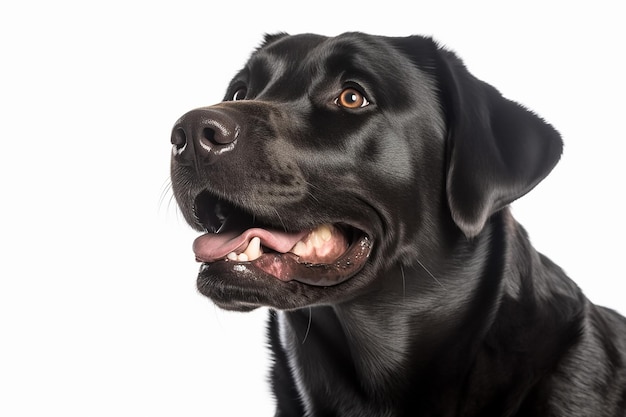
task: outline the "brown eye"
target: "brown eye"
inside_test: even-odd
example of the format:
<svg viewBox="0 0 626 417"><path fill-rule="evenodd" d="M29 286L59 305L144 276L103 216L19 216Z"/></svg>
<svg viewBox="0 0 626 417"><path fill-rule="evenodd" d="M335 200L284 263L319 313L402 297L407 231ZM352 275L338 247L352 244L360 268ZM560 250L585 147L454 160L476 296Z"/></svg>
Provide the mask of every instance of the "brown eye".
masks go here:
<svg viewBox="0 0 626 417"><path fill-rule="evenodd" d="M233 101L243 100L246 98L247 90L245 87L240 87L242 88L237 89L233 95L232 98Z"/></svg>
<svg viewBox="0 0 626 417"><path fill-rule="evenodd" d="M361 92L353 88L345 88L341 93L338 98L335 99L335 104L341 107L352 109L362 108L370 104L369 102Z"/></svg>

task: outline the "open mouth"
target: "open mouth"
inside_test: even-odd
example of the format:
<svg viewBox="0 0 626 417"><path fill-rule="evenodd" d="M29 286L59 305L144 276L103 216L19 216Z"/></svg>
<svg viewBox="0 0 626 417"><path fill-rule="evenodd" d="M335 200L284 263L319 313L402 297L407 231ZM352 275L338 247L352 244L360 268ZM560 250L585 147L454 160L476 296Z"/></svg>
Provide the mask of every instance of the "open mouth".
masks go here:
<svg viewBox="0 0 626 417"><path fill-rule="evenodd" d="M197 260L206 264L222 264L222 268L230 266L236 271L238 266L245 265L247 270L270 275L282 281L296 281L310 285L323 286L336 285L349 279L363 268L372 250L372 242L365 232L343 223L317 225L303 230L291 231L256 223L254 217L205 191L196 198L194 204L194 211L197 221L209 232L195 239L193 247Z"/></svg>

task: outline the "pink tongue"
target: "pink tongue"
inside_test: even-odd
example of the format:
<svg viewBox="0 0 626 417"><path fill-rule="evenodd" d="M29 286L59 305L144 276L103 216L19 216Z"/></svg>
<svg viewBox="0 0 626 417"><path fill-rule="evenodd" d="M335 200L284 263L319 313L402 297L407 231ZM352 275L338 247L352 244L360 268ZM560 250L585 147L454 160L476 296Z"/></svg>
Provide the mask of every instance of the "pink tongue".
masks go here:
<svg viewBox="0 0 626 417"><path fill-rule="evenodd" d="M303 239L310 231L307 230L295 233L290 233L274 230L269 230L257 228L251 228L240 234L233 232L223 232L218 234L210 233L205 234L197 238L193 244L193 249L197 259L203 262L212 262L223 259L231 252L243 252L249 244L251 239L255 237L259 237L262 245L280 253L286 253L299 241Z"/></svg>

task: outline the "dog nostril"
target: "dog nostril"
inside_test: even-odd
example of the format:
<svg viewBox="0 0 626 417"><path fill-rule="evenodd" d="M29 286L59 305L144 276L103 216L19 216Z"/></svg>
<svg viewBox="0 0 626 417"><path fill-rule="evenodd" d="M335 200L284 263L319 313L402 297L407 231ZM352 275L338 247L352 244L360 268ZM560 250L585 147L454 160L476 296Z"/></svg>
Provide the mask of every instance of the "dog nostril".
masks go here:
<svg viewBox="0 0 626 417"><path fill-rule="evenodd" d="M187 143L186 133L185 135L184 129L180 128L178 128L173 130L171 138L171 142L175 149L179 151L185 147Z"/></svg>
<svg viewBox="0 0 626 417"><path fill-rule="evenodd" d="M208 128L204 128L202 132L202 136L203 140L207 142L215 145L219 145L219 143L215 138L215 130L212 129L207 127Z"/></svg>

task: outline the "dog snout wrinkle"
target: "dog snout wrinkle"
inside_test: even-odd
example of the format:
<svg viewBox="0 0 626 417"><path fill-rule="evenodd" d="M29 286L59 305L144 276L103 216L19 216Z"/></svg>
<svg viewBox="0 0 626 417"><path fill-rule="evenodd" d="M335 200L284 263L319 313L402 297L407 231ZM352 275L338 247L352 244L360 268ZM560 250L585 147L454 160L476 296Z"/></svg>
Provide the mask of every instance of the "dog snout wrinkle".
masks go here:
<svg viewBox="0 0 626 417"><path fill-rule="evenodd" d="M235 148L241 129L236 120L225 112L214 108L200 108L188 112L177 121L172 131L171 142L173 146L173 155L177 162L183 165L195 165L199 167L215 162L219 156Z"/></svg>

